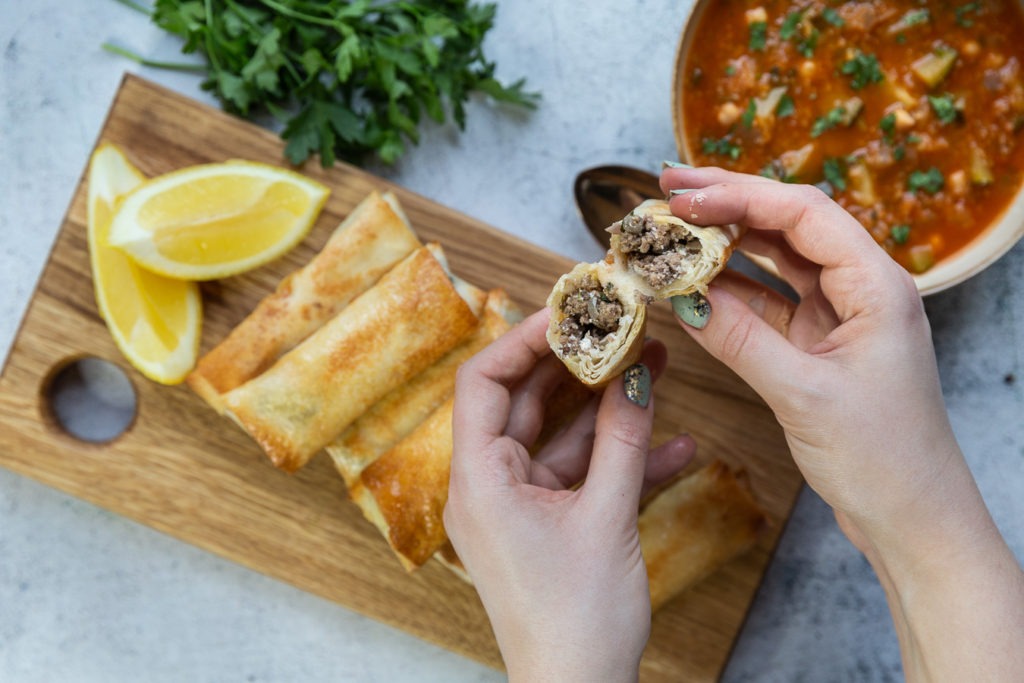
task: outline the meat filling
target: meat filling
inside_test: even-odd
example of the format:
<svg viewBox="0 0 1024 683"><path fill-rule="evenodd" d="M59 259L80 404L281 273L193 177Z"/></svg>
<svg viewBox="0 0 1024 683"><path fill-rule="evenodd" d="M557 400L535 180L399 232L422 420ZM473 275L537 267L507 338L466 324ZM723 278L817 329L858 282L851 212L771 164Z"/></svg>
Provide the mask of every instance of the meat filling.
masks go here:
<svg viewBox="0 0 1024 683"><path fill-rule="evenodd" d="M623 313L623 306L617 298L614 285L609 282L603 286L593 275L587 274L577 283L577 289L566 296L560 306L565 317L559 325L561 350L564 356L580 355L581 353L601 348L609 334L617 330Z"/></svg>
<svg viewBox="0 0 1024 683"><path fill-rule="evenodd" d="M662 288L680 277L699 256L701 249L700 241L682 226L673 223L657 222L652 216L639 216L632 213L623 218L620 229L620 247L627 255L631 268L639 274L655 289Z"/></svg>

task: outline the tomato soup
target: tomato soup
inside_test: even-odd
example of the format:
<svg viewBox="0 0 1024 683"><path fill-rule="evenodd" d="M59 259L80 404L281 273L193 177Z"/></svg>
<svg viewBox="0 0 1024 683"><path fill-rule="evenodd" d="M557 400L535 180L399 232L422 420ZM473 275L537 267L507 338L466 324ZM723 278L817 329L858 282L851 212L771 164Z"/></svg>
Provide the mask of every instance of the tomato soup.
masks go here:
<svg viewBox="0 0 1024 683"><path fill-rule="evenodd" d="M816 184L854 215L893 257L911 272L922 272L965 245L1003 212L1021 185L1024 166L1024 17L1016 0L942 1L866 1L716 0L701 16L680 75L684 127L693 162L769 176L784 181Z"/></svg>

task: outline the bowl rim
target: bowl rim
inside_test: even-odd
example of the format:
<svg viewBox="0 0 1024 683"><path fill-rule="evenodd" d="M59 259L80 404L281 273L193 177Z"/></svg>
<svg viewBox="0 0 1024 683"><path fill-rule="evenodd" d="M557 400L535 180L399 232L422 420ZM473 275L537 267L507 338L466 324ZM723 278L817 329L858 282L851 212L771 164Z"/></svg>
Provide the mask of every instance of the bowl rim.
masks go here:
<svg viewBox="0 0 1024 683"><path fill-rule="evenodd" d="M910 274L921 296L934 294L959 284L984 270L1015 246L1024 236L1024 180L1021 186L1002 212L982 231L962 247L937 263L924 273ZM680 161L688 161L692 159L684 132L685 118L681 105L683 92L682 73L688 50L694 38L693 32L712 0L695 0L691 5L684 21L676 47L672 72L671 105L674 138ZM777 276L778 272L770 260L761 258L750 258L760 267ZM1024 11L1024 0L1019 0L1020 5Z"/></svg>

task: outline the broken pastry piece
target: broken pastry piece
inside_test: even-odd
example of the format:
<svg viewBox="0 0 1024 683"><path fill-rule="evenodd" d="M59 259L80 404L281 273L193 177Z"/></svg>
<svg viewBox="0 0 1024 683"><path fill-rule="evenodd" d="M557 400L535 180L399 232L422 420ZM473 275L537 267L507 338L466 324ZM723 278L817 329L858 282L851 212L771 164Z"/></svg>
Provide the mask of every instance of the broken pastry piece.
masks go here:
<svg viewBox="0 0 1024 683"><path fill-rule="evenodd" d="M710 282L725 266L741 236L739 226L695 226L674 215L665 200L647 200L609 228L612 235L608 259L613 260L617 267L630 274L636 290L646 298L647 302L695 292L706 294Z"/></svg>
<svg viewBox="0 0 1024 683"><path fill-rule="evenodd" d="M582 263L558 280L547 301L552 313L546 337L550 346L570 371L586 385L596 388L603 386L638 360L642 352L646 322L646 309L644 304L636 299L635 289L629 276L624 271L612 269L609 264L603 262L595 264Z"/></svg>

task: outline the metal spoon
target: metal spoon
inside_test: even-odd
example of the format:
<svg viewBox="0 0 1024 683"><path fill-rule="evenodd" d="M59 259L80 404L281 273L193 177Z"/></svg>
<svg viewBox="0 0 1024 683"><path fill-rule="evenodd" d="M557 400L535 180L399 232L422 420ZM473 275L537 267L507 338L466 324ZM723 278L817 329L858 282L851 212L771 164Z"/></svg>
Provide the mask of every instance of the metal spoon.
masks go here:
<svg viewBox="0 0 1024 683"><path fill-rule="evenodd" d="M664 199L665 195L660 188L658 176L636 168L618 165L606 165L586 169L578 174L574 183L574 197L581 217L588 230L606 250L610 244L610 234L605 230L613 223L619 220L644 200L654 198Z"/></svg>

